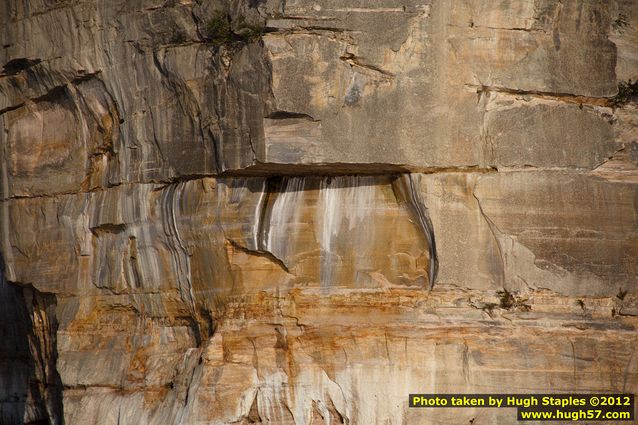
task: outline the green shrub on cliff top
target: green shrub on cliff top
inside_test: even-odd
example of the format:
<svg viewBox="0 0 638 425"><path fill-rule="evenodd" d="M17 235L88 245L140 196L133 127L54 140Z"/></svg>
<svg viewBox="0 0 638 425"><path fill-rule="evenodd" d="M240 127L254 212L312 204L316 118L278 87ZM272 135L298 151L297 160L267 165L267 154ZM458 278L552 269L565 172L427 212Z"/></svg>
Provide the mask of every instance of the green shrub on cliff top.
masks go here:
<svg viewBox="0 0 638 425"><path fill-rule="evenodd" d="M233 34L231 27L230 16L224 12L218 11L208 22L206 28L206 35L209 41L215 44L220 45L231 43Z"/></svg>
<svg viewBox="0 0 638 425"><path fill-rule="evenodd" d="M223 45L229 47L242 43L247 43L256 40L262 35L264 28L258 25L254 25L247 23L243 17L240 17L234 26L229 14L225 12L219 11L208 21L206 28L206 36L208 41L215 45L219 46Z"/></svg>

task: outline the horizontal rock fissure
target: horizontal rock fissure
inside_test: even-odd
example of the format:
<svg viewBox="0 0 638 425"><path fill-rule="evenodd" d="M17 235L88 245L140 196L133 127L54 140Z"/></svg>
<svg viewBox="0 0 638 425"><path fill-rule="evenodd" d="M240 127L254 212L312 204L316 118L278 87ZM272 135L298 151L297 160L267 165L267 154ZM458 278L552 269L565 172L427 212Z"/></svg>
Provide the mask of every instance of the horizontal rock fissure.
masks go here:
<svg viewBox="0 0 638 425"><path fill-rule="evenodd" d="M98 186L87 190L65 191L27 195L16 195L0 198L0 203L15 200L20 200L46 198L54 198L60 196L75 195L101 192L121 186L132 186L141 184L158 185L154 190L159 191L172 184L208 178L222 179L226 178L259 177L279 177L286 176L315 177L358 176L373 176L411 174L462 173L495 173L499 171L496 167L480 167L476 166L460 167L445 167L415 168L403 165L397 165L377 163L322 163L301 165L266 163L260 163L241 169L227 170L220 173L198 174L188 174L165 179L150 179L143 181L133 181L116 183L108 186ZM547 171L544 169L535 169L530 171ZM508 171L521 171L516 168Z"/></svg>
<svg viewBox="0 0 638 425"><path fill-rule="evenodd" d="M571 93L551 92L516 89L498 86L491 86L471 84L465 84L466 87L475 89L479 95L492 92L497 93L507 94L515 96L530 96L544 99L560 101L569 103L598 106L612 106L611 101L611 97L600 97L580 95Z"/></svg>
<svg viewBox="0 0 638 425"><path fill-rule="evenodd" d="M9 76L14 75L35 65L36 65L42 61L39 59L17 58L9 61L3 66L3 70L4 74Z"/></svg>
<svg viewBox="0 0 638 425"><path fill-rule="evenodd" d="M51 101L63 94L68 84L74 85L92 79L101 73L101 71L90 73L86 73L79 75L65 83L52 87L45 93L36 97L26 99L26 100L10 106L0 109L0 115L4 114L13 110L15 110L25 106L28 102L35 103L46 102Z"/></svg>
<svg viewBox="0 0 638 425"><path fill-rule="evenodd" d="M94 235L99 236L106 233L116 234L124 232L126 229L126 224L117 224L105 223L98 226L90 228L91 231Z"/></svg>
<svg viewBox="0 0 638 425"><path fill-rule="evenodd" d="M320 121L305 113L300 113L284 111L275 111L264 118L279 120L280 119L300 119L298 118L306 119L310 121Z"/></svg>

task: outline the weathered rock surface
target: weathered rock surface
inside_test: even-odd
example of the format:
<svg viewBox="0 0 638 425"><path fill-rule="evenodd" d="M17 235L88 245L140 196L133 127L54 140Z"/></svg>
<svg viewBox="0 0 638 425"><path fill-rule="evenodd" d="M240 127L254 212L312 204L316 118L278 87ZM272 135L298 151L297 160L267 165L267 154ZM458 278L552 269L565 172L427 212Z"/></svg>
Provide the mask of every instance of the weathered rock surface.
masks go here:
<svg viewBox="0 0 638 425"><path fill-rule="evenodd" d="M638 3L634 1L321 0L313 1L78 0L29 2L5 1L0 6L0 424L68 424L469 424L516 423L513 409L408 409L408 393L638 392L638 110L635 103L613 106L619 80L638 79ZM234 43L219 43L211 32L214 20L227 15ZM246 36L259 27L260 37Z"/></svg>

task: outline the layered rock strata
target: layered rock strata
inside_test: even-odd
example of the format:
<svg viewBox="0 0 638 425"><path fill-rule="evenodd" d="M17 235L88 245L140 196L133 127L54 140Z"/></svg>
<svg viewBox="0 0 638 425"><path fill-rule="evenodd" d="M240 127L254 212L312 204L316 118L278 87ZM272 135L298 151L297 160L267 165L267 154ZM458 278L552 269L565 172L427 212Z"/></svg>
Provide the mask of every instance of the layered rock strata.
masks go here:
<svg viewBox="0 0 638 425"><path fill-rule="evenodd" d="M100 0L13 2L0 3L0 275L0 423L13 424L460 424L516 423L514 410L470 409L408 409L408 393L638 392L638 111L635 100L617 104L618 82L638 78L638 3L631 0L508 0L494 3L475 0L283 1Z"/></svg>

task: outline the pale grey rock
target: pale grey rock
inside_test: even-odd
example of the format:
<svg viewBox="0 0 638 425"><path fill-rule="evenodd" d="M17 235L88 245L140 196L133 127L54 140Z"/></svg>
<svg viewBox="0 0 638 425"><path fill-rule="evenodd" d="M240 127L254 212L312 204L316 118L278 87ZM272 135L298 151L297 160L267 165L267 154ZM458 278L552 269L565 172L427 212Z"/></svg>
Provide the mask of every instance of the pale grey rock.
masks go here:
<svg viewBox="0 0 638 425"><path fill-rule="evenodd" d="M638 366L636 355L638 250L636 106L610 107L618 81L635 77L635 1L320 0L314 1L82 0L72 1L3 2L0 6L0 234L4 277L0 289L0 413L2 423L96 424L400 424L515 423L514 411L442 410L426 413L404 407L409 392L637 392ZM221 47L210 40L209 23L220 11L227 14L233 32L247 34L246 25L265 27L262 36ZM621 14L627 14L630 26L621 32L614 25Z"/></svg>
<svg viewBox="0 0 638 425"><path fill-rule="evenodd" d="M606 1L572 2L563 3L551 0L525 1L510 0L497 3L488 3L478 0L442 3L440 7L450 9L450 21L454 26L450 40L456 61L467 65L460 71L474 79L468 83L534 92L572 94L599 97L613 95L616 89L615 82L616 47L607 37L611 22L610 7Z"/></svg>
<svg viewBox="0 0 638 425"><path fill-rule="evenodd" d="M6 197L44 194L44 182L49 182L49 192L64 193L129 182L166 181L180 176L209 175L232 170L287 173L288 164L325 168L331 164L360 164L359 170L372 170L365 164L376 164L376 171L395 172L399 166L414 169L487 166L484 150L484 103L476 103L476 91L488 90L600 97L615 93L615 50L607 38L612 14L602 2L560 4L547 1L534 7L513 1L491 6L478 2L463 3L412 1L405 4L392 1L363 5L326 2L304 3L229 4L230 15L268 25L263 40L227 50L206 42L207 22L224 3L145 2L94 7L92 2L68 3L44 13L45 5L27 8L11 3L4 6L6 19L14 24L4 26L5 47L0 53L5 75L0 81L3 134ZM505 146L491 157L496 167L527 162ZM591 120L591 133L582 134L588 146L598 145L601 134L608 132L607 123ZM67 172L54 176L33 167L44 148L55 153L37 164L40 168L63 167ZM582 118L575 114L561 117L576 135L582 127ZM558 167L574 166L574 161L558 156L554 159ZM298 136L281 140L284 128L294 128ZM57 149L59 137L74 140ZM542 138L532 149L544 152ZM575 163L590 166L590 158ZM510 122L508 116L491 120Z"/></svg>
<svg viewBox="0 0 638 425"><path fill-rule="evenodd" d="M617 0L614 5L615 7L610 35L610 39L616 46L618 51L616 67L617 78L621 81L626 81L631 79L635 82L638 78L638 54L635 47L638 43L638 4L632 0Z"/></svg>
<svg viewBox="0 0 638 425"><path fill-rule="evenodd" d="M619 149L614 140L613 125L610 121L610 110L599 111L591 107L584 108L580 105L516 99L499 94L492 95L486 110L484 128L486 163L499 168L553 168L592 169L603 163ZM564 123L571 123L568 127Z"/></svg>
<svg viewBox="0 0 638 425"><path fill-rule="evenodd" d="M562 5L556 2L531 3L514 1L489 4L482 2L413 2L403 5L389 2L346 5L325 1L311 5L304 2L286 2L289 19L284 14L268 24L290 32L268 34L264 39L271 63L274 108L297 120L297 115L304 115L310 122L299 128L300 140L289 139L288 151L295 152L294 158L304 163L347 162L391 163L417 170L432 167L504 165L539 162L512 147L497 143L491 156L485 157L481 132L490 130L484 122L485 102L475 100L486 90L507 93L524 93L533 97L545 94L597 97L610 96L615 92L615 48L606 37L611 17L603 2ZM571 107L556 103L550 108L557 123L573 129L574 139L579 138L594 151L590 157L577 160L545 151L552 142L553 128L530 130L530 134L547 132L547 136L532 140L527 148L552 158L550 167L595 166L609 151L609 124L603 120L589 120L585 113L561 112ZM488 117L495 125L515 129L517 120L511 113L489 110ZM290 158L275 156L277 149L269 149L268 145L280 146L279 138L267 132L265 162L291 162ZM378 37L380 27L390 29ZM540 106L538 113L528 112L543 119Z"/></svg>
<svg viewBox="0 0 638 425"><path fill-rule="evenodd" d="M504 288L505 280L500 245L493 232L493 224L483 216L479 202L474 193L474 189L482 175L471 173L438 173L421 177L420 191L425 203L428 207L437 241L437 249L440 267L438 282L445 284L453 284L470 288L487 290Z"/></svg>
<svg viewBox="0 0 638 425"><path fill-rule="evenodd" d="M424 175L420 187L432 219L440 264L439 282L478 289L493 289L506 288L513 290L544 288L566 295L583 296L615 296L621 291L636 291L638 220L635 201L638 195L636 184L611 183L596 177L587 177L579 173L526 171L522 172L475 174L462 173Z"/></svg>
<svg viewBox="0 0 638 425"><path fill-rule="evenodd" d="M638 187L634 184L613 184L595 177L587 177L580 174L557 172L517 172L486 175L479 180L474 193L487 220L492 223L492 228L501 245L505 271L512 283L519 279L521 285L546 288L563 294L613 296L621 290L635 291L637 282L638 218L637 211Z"/></svg>

